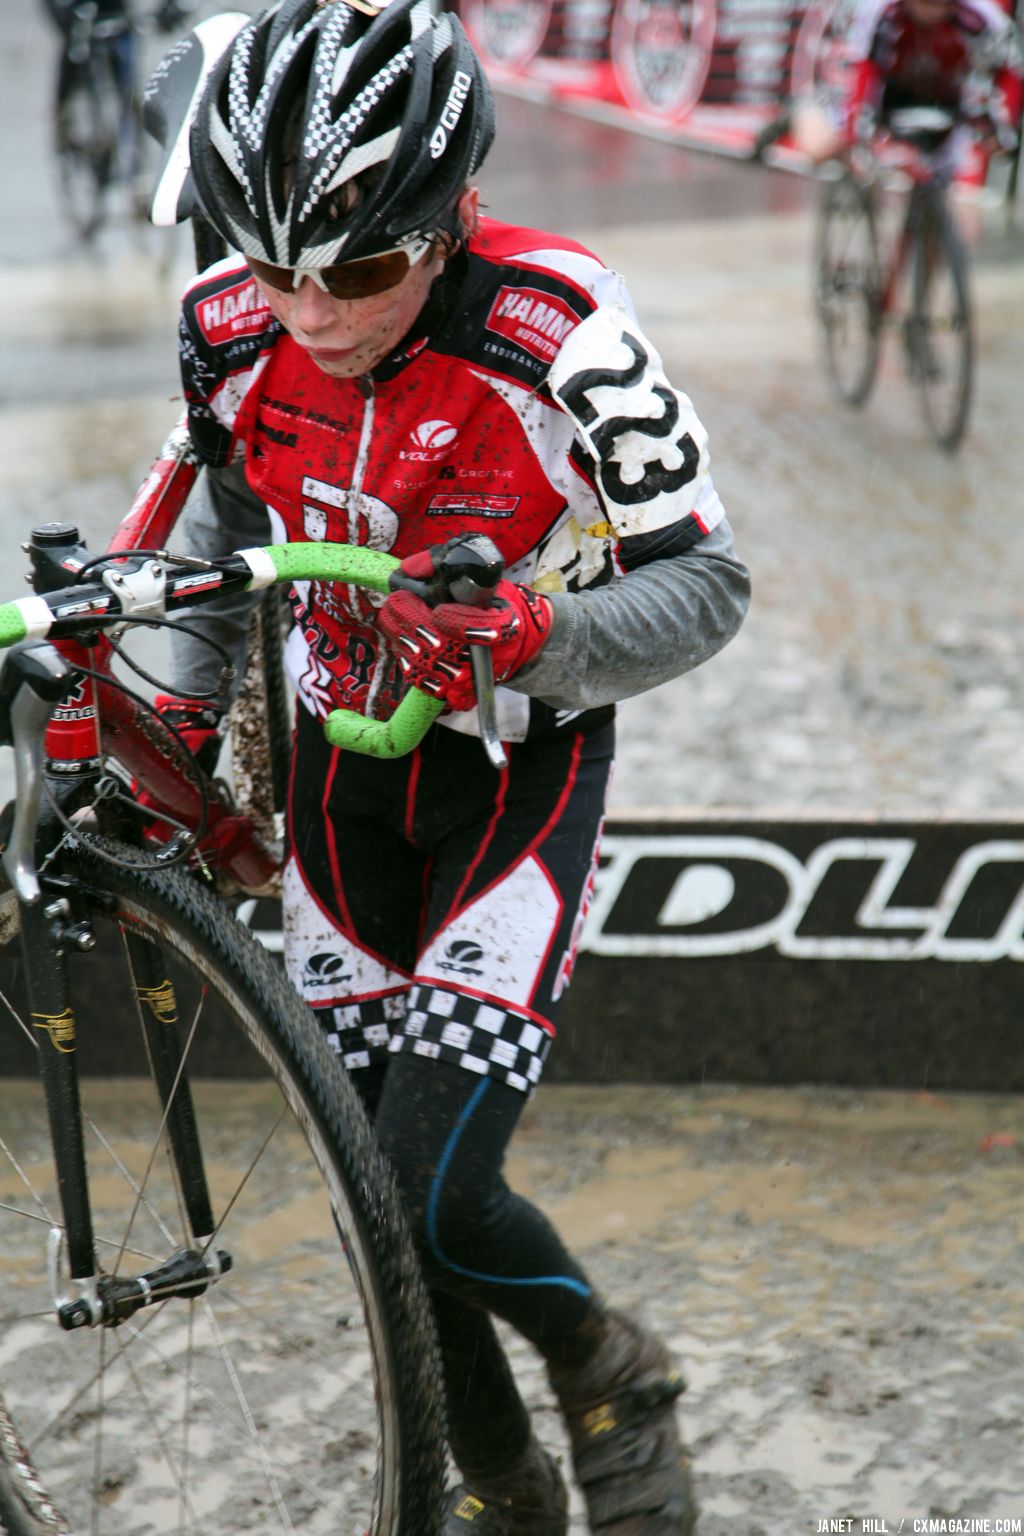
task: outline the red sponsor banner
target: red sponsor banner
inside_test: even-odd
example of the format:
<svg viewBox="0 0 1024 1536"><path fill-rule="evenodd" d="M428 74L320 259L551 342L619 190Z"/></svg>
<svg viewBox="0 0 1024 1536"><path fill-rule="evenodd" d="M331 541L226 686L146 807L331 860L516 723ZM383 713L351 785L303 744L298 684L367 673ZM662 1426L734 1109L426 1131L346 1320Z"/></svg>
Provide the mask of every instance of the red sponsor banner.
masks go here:
<svg viewBox="0 0 1024 1536"><path fill-rule="evenodd" d="M812 99L837 110L845 95L850 56L849 33L860 0L818 0L811 5L792 0L457 0L457 8L496 85L538 94L633 129L725 153L748 156L759 131L791 101ZM963 171L968 180L983 180L984 164L976 154Z"/></svg>
<svg viewBox="0 0 1024 1536"><path fill-rule="evenodd" d="M460 0L461 15L496 84L535 86L567 104L594 106L632 126L729 152L747 152L759 128L791 97L842 81L846 29L855 7L849 0L833 0L811 7L784 0L556 0Z"/></svg>

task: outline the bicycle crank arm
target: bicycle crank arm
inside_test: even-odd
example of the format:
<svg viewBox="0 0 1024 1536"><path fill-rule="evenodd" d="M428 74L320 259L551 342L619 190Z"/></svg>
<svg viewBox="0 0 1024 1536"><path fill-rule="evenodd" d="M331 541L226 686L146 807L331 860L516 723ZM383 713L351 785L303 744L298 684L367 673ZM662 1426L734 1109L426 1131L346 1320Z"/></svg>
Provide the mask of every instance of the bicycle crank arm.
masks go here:
<svg viewBox="0 0 1024 1536"><path fill-rule="evenodd" d="M84 1296L58 1304L57 1315L61 1327L68 1331L87 1326L117 1326L145 1307L155 1305L175 1296L197 1297L232 1268L233 1260L229 1253L218 1251L205 1255L193 1250L180 1250L161 1265L137 1277L117 1276L100 1276L96 1281L93 1297Z"/></svg>

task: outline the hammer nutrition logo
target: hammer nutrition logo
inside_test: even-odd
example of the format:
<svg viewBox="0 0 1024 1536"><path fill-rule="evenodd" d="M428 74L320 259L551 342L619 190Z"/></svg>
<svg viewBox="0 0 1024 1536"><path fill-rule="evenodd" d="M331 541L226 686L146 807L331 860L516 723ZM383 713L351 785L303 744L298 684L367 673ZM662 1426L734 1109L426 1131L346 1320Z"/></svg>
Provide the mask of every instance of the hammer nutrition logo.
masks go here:
<svg viewBox="0 0 1024 1536"><path fill-rule="evenodd" d="M263 301L254 281L250 278L224 292L198 303L196 313L204 337L212 345L222 344L248 332L261 330L271 318L270 310Z"/></svg>
<svg viewBox="0 0 1024 1536"><path fill-rule="evenodd" d="M580 318L563 300L534 288L524 287L503 287L498 293L486 322L487 329L520 346L542 362L549 363L553 361L566 338L579 323Z"/></svg>
<svg viewBox="0 0 1024 1536"><path fill-rule="evenodd" d="M937 828L927 838L893 835L827 837L802 856L766 837L736 835L607 835L602 846L602 862L581 948L596 955L695 958L723 957L768 950L787 958L807 960L987 962L1024 959L1024 840L987 838L965 846L942 839Z"/></svg>

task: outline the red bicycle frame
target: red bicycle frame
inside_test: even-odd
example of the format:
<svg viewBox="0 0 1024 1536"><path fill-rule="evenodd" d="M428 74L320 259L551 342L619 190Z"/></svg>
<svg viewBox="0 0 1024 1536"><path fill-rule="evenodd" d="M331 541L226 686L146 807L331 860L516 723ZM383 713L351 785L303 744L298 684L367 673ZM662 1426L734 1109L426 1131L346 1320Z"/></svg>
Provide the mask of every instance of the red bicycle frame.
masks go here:
<svg viewBox="0 0 1024 1536"><path fill-rule="evenodd" d="M112 677L113 648L101 631L88 648L78 641L58 641L59 648L73 665L87 666L102 674L97 680L84 674L77 693L56 710L46 736L45 752L53 770L64 775L84 774L105 753L112 755L143 788L156 808L194 829L202 819L204 797L194 779L185 770L171 740L150 715L103 674ZM191 445L184 415L171 432L109 544L108 555L165 547L196 479L199 466ZM273 878L277 860L249 817L238 814L215 784L205 786L206 826L197 848L204 861L250 891L262 889Z"/></svg>
<svg viewBox="0 0 1024 1536"><path fill-rule="evenodd" d="M906 177L910 183L910 198L922 186L936 180L936 171L931 158L913 145L883 133L872 147L872 175L880 169L886 173L897 173ZM912 235L909 201L907 213L902 219L894 246L887 254L888 260L883 266L883 281L879 301L879 311L882 316L890 315L894 309L899 279L906 266Z"/></svg>

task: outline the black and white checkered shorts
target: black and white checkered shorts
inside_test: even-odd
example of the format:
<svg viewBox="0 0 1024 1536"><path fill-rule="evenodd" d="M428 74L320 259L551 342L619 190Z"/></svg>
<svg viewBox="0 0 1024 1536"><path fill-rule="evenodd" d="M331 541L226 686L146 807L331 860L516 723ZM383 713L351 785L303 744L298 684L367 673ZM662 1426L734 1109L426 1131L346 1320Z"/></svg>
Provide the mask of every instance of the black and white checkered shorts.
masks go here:
<svg viewBox="0 0 1024 1536"><path fill-rule="evenodd" d="M320 1011L328 1044L341 1055L345 1067L351 1070L384 1063L389 1052L407 1051L445 1061L479 1075L492 1077L527 1094L538 1084L553 1037L551 1032L522 1013L435 986L412 986L407 1000L400 995Z"/></svg>

